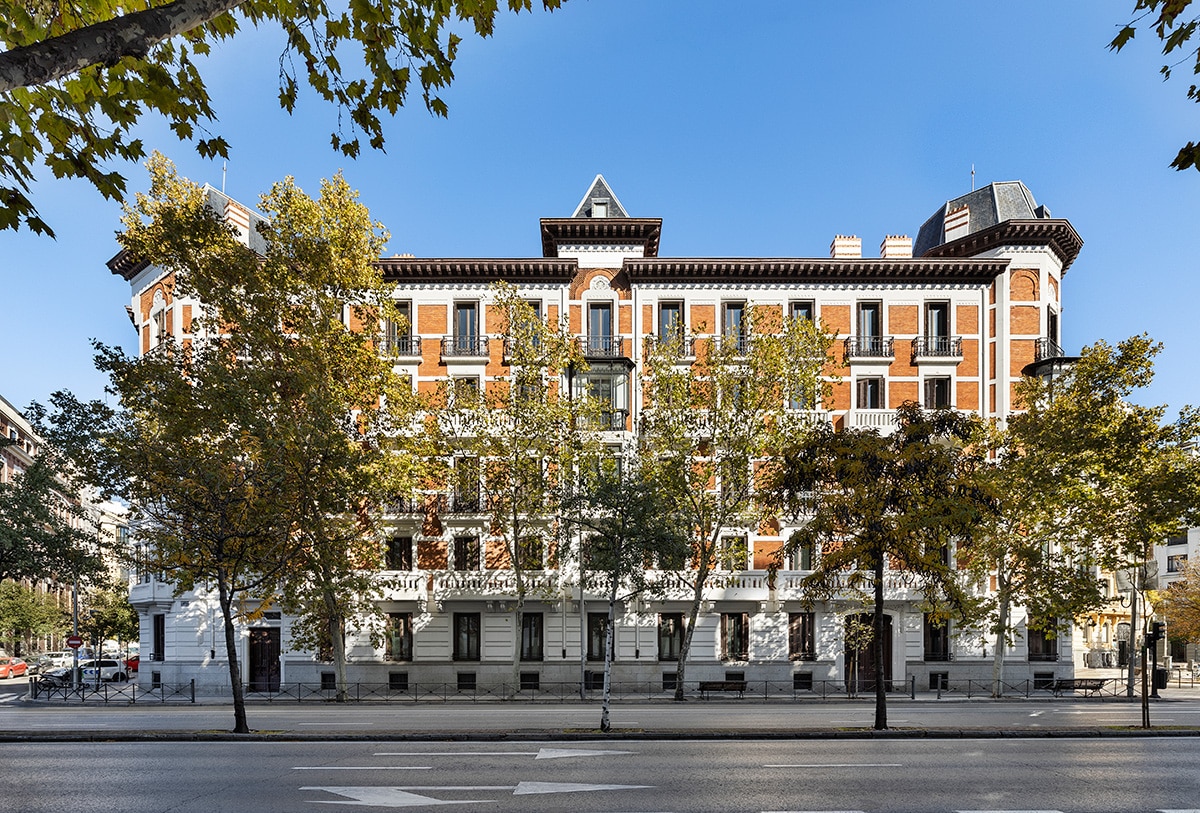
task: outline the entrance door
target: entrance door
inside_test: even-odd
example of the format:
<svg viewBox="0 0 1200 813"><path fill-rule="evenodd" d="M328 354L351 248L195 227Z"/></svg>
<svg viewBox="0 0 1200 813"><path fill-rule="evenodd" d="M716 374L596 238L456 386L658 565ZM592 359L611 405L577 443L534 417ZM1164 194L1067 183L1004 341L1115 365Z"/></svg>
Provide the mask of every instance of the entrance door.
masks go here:
<svg viewBox="0 0 1200 813"><path fill-rule="evenodd" d="M279 691L281 668L280 662L281 648L281 634L279 628L253 628L249 630L248 687L249 691Z"/></svg>
<svg viewBox="0 0 1200 813"><path fill-rule="evenodd" d="M864 613L846 618L846 638L845 663L847 687L850 692L862 691L875 691L875 657L874 642L870 640L862 641L856 649L852 645L859 642L855 641L854 631L861 628L871 629L873 624L873 615ZM892 617L884 614L883 621L884 629L883 666L885 687L890 690L892 683Z"/></svg>

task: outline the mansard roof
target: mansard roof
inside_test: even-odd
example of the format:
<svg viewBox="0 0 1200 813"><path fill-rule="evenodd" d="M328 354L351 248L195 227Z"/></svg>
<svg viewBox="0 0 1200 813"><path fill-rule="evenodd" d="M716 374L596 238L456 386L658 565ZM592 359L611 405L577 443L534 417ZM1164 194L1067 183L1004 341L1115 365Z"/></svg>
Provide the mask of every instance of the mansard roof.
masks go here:
<svg viewBox="0 0 1200 813"><path fill-rule="evenodd" d="M644 256L657 257L662 224L661 218L631 218L602 175L598 174L569 218L544 218L540 219L543 256L549 258L558 257L559 244L619 246L641 245Z"/></svg>
<svg viewBox="0 0 1200 813"><path fill-rule="evenodd" d="M618 218L627 218L628 214L615 195L601 174L597 174L588 191L577 206L571 217L576 218L605 217ZM605 204L605 214L601 215L594 212L597 203Z"/></svg>
<svg viewBox="0 0 1200 813"><path fill-rule="evenodd" d="M913 247L913 256L968 256L1004 245L1048 245L1063 264L1063 271L1076 259L1082 246L1082 240L1067 220L1052 218L1048 208L1037 204L1031 191L1020 180L990 183L986 186L948 201L921 226ZM966 208L969 215L966 235L947 242L945 225L948 215Z"/></svg>

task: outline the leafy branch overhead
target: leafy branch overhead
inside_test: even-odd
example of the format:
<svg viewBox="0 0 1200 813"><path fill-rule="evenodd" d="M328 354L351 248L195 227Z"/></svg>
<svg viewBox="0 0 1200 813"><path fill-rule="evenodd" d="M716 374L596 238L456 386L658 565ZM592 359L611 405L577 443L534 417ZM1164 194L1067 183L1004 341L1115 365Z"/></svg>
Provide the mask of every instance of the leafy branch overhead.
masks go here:
<svg viewBox="0 0 1200 813"><path fill-rule="evenodd" d="M338 125L331 138L333 148L350 157L358 156L363 138L374 150L385 148L382 115L394 115L406 101L413 82L418 85L427 110L444 117L448 107L439 94L454 78L453 67L461 37L452 30L462 23L483 38L493 34L498 10L497 0L351 0L344 8L319 0L299 4L284 0L136 0L130 3L88 0L66 6L37 0L0 0L0 151L0 229L24 227L53 237L53 230L40 216L31 196L38 163L46 166L58 178L84 178L106 197L115 200L124 194L126 177L108 167L111 161L138 161L147 154L133 130L143 115L153 112L164 117L179 140L193 143L202 157L228 157L230 143L209 128L217 118L201 69L213 46L236 35L246 21L255 28L276 22L287 37L279 62L279 102L290 114L297 106L301 81L338 109ZM507 0L511 12L531 11L533 0ZM540 0L546 11L558 8L563 0Z"/></svg>
<svg viewBox="0 0 1200 813"><path fill-rule="evenodd" d="M1200 15L1188 16L1187 12L1192 0L1136 0L1133 19L1123 26L1109 45L1110 50L1120 51L1133 40L1139 25L1151 30L1162 43L1162 53L1169 61L1159 69L1165 80L1170 79L1174 69L1182 65L1191 65L1193 76L1200 75L1200 49L1193 44L1193 37L1200 22ZM1178 170L1193 168L1200 170L1200 142L1189 141L1177 154L1171 165ZM1192 102L1200 103L1200 89L1194 80L1187 92L1187 96Z"/></svg>

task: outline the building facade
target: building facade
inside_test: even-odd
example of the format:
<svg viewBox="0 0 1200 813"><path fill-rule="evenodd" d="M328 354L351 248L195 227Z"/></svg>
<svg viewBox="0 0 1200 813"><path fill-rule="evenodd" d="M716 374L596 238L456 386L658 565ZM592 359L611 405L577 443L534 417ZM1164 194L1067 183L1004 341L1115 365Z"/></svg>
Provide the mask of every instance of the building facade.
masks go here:
<svg viewBox="0 0 1200 813"><path fill-rule="evenodd" d="M835 338L828 398L810 408L837 428L868 427L891 432L897 407L908 400L1003 419L1013 407L1013 387L1028 364L1060 356L1061 281L1083 245L1069 221L1052 218L1021 182L995 183L943 204L920 228L915 238L885 235L877 257L863 257L859 237L836 235L826 258L684 258L659 256L662 219L631 217L602 177L597 175L570 216L540 220L540 255L523 258L450 259L380 258L379 264L411 329L384 336L398 372L424 392L461 378L480 388L505 373L505 357L490 304L493 282L509 282L551 324L564 323L580 342L589 365L585 381L570 383L607 402L606 441L617 447L634 439L644 405L640 383L648 345L677 331L689 340L730 335L751 307L767 307L793 318L815 319ZM363 631L348 642L350 680L399 688L438 684L467 688L518 680L529 687L586 682L602 664L603 603L564 571L540 570L521 617L515 617L515 580L489 548L488 517L477 508L442 499L434 523L423 506L395 505L385 546L387 635L381 644ZM811 563L798 556L767 577L791 529L770 524L728 530L746 540L745 555L707 591L694 633L688 675L691 680L742 678L798 689L847 679L846 618L862 610L848 600L806 605L797 585ZM213 600L202 593L179 595L151 574L141 574L130 597L143 616L143 680L227 681ZM919 594L897 573L888 581L885 671L890 681L926 689L943 681L991 680L993 641L977 632L941 628L924 617ZM664 690L672 688L690 595L680 588L622 603L615 632L614 680ZM250 689L330 679L331 667L291 644L287 615L271 612L240 629ZM187 340L196 303L174 299L169 277L122 254L108 264L131 284L130 313L145 353L167 334ZM1072 675L1072 625L1066 619L1057 638L1022 631L1009 655L1005 678L1046 680ZM253 247L255 215L211 188L208 199Z"/></svg>

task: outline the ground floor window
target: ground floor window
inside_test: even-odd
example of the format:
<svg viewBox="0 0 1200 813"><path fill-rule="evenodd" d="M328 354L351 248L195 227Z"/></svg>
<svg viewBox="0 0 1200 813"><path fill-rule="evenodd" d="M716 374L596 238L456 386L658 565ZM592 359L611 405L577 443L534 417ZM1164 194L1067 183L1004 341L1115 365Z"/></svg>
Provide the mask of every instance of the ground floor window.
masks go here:
<svg viewBox="0 0 1200 813"><path fill-rule="evenodd" d="M1027 637L1028 661L1058 661L1057 638L1052 636L1056 626L1051 622L1047 622L1041 629L1037 629L1032 626L1027 627Z"/></svg>
<svg viewBox="0 0 1200 813"><path fill-rule="evenodd" d="M454 636L453 659L461 661L480 661L481 625L481 617L479 613L454 613L453 618L453 630Z"/></svg>
<svg viewBox="0 0 1200 813"><path fill-rule="evenodd" d="M924 616L924 661L942 662L950 660L949 635L948 625L944 619L940 619L927 612Z"/></svg>
<svg viewBox="0 0 1200 813"><path fill-rule="evenodd" d="M812 612L789 613L789 656L791 660L816 660L815 641L815 618Z"/></svg>
<svg viewBox="0 0 1200 813"><path fill-rule="evenodd" d="M543 647L543 639L544 619L542 613L522 613L521 620L521 643L520 660L525 661L542 661L544 656Z"/></svg>
<svg viewBox="0 0 1200 813"><path fill-rule="evenodd" d="M747 613L722 613L721 618L721 658L725 660L748 660L749 644L749 626Z"/></svg>
<svg viewBox="0 0 1200 813"><path fill-rule="evenodd" d="M678 661L682 647L684 635L683 613L664 613L659 615L658 626L658 660L663 661Z"/></svg>
<svg viewBox="0 0 1200 813"><path fill-rule="evenodd" d="M385 659L389 661L407 661L412 659L413 634L412 629L412 613L389 613L385 652Z"/></svg>
<svg viewBox="0 0 1200 813"><path fill-rule="evenodd" d="M589 613L587 617L587 629L588 633L587 646L587 660L604 660L604 650L608 628L608 613Z"/></svg>

